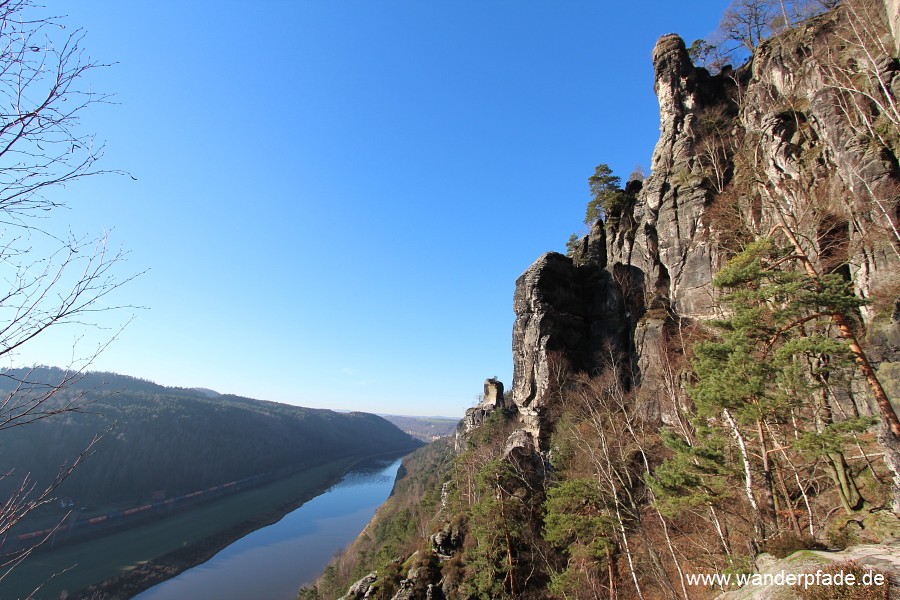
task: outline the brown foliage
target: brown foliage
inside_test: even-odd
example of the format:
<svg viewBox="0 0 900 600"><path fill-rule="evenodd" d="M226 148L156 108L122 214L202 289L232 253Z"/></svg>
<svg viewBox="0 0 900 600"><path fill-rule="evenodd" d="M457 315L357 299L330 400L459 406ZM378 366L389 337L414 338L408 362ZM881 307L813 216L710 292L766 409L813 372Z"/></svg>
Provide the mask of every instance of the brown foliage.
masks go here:
<svg viewBox="0 0 900 600"><path fill-rule="evenodd" d="M802 600L887 600L896 596L891 591L891 575L881 570L864 567L855 561L841 561L825 567L822 571L831 575L844 574L844 575L853 574L855 582L862 582L867 574L880 574L885 582L881 585L825 585L795 586L794 590Z"/></svg>

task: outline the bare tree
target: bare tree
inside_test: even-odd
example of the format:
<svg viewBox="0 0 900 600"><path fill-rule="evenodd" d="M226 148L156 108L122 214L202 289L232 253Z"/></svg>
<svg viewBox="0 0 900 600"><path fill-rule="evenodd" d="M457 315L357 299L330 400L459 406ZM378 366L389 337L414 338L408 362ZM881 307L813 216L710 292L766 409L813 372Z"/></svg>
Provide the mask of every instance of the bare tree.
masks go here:
<svg viewBox="0 0 900 600"><path fill-rule="evenodd" d="M723 15L719 29L725 39L736 42L751 52L764 40L771 35L773 24L778 15L775 3L771 0L733 0Z"/></svg>
<svg viewBox="0 0 900 600"><path fill-rule="evenodd" d="M717 71L728 63L729 57L733 60L745 60L764 41L773 35L797 25L807 19L832 9L842 2L838 0L732 0L722 17L717 31L707 41L699 40L693 43L692 49L700 63L707 67Z"/></svg>
<svg viewBox="0 0 900 600"><path fill-rule="evenodd" d="M67 32L59 16L39 16L40 9L27 0L0 0L0 228L0 356L11 360L49 330L67 324L81 327L98 324L97 313L119 308L108 303L108 295L135 276L117 277L116 272L124 253L107 249L105 234L95 239L52 233L45 220L66 204L59 197L60 188L82 178L106 172L95 167L104 150L91 134L82 132L80 118L90 106L110 101L108 95L92 91L85 78L90 72L105 65L90 58L82 48L83 30ZM70 367L57 382L37 380L31 370L0 370L9 391L0 397L0 431L21 426L62 413L83 410L87 397L60 393L79 377L108 341L79 357L73 352ZM52 500L54 491L94 447L92 441L83 454L61 467L54 481L37 483L26 473L4 472L0 478L14 478L16 492L0 501L0 549L11 528L36 508ZM33 550L26 547L0 565L0 581Z"/></svg>

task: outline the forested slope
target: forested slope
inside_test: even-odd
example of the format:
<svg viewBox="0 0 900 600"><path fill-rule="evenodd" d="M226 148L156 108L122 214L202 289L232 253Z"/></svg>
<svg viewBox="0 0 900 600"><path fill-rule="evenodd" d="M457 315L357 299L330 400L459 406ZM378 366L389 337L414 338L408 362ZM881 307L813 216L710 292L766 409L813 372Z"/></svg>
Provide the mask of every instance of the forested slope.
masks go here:
<svg viewBox="0 0 900 600"><path fill-rule="evenodd" d="M167 497L255 475L297 470L343 457L411 450L421 444L382 418L367 413L338 413L189 389L169 388L129 377L104 373L89 373L56 394L39 408L44 412L67 406L72 410L4 431L0 460L0 471L15 474L0 481L0 493L7 498L26 474L40 486L53 481L61 465L70 463L86 449L96 435L100 435L89 456L54 493L71 498L79 505L136 502L149 498L153 492L163 492ZM17 399L39 395L65 375L58 369L41 368L29 371L6 371L0 374L0 395L18 387Z"/></svg>

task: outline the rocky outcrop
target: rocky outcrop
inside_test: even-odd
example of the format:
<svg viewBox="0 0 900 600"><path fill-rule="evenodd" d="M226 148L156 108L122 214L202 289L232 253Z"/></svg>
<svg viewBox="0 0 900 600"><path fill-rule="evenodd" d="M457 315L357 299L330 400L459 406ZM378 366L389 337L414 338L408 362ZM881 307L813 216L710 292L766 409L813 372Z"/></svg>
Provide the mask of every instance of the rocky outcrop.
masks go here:
<svg viewBox="0 0 900 600"><path fill-rule="evenodd" d="M496 378L491 378L484 381L484 392L481 402L476 406L467 410L455 433L454 444L456 452L461 452L465 447L465 441L471 432L483 424L485 419L494 411L507 409L503 383Z"/></svg>
<svg viewBox="0 0 900 600"><path fill-rule="evenodd" d="M653 153L651 175L645 180L633 210L607 233L608 257L611 269L620 264L635 269L643 280L647 303L672 308L682 317L703 318L712 314L712 300L707 286L720 261L711 246L708 224L703 218L710 195L710 185L703 174L701 144L710 114L727 115L734 82L726 75L710 76L706 70L694 68L681 37L671 34L659 39L653 53L656 80L655 87L660 107L660 138Z"/></svg>
<svg viewBox="0 0 900 600"><path fill-rule="evenodd" d="M545 441L541 429L542 417L553 400L554 354L562 356L575 371L592 372L602 369L611 355L617 356L630 349L631 334L637 315L628 311L628 299L623 289L601 261L606 255L588 240L585 244L589 259L578 267L570 258L554 252L544 254L517 279L514 297L513 359L514 363L512 399L524 431L533 437L535 447L544 449Z"/></svg>
<svg viewBox="0 0 900 600"><path fill-rule="evenodd" d="M445 596L440 588L426 581L427 577L422 568L412 568L408 572L406 577L400 581L398 591L392 596L390 600L445 600ZM368 574L356 582L348 589L347 593L337 600L363 600L378 597L378 575L376 571Z"/></svg>
<svg viewBox="0 0 900 600"><path fill-rule="evenodd" d="M875 143L858 128L848 125L848 105L838 97L828 46L821 37L834 35L842 17L839 11L829 13L760 45L749 65L714 76L692 64L682 39L675 35L662 36L654 50L655 89L660 105L660 137L653 154L651 175L630 195L636 199L606 223L596 222L571 259L555 253L543 254L517 281L514 302L516 317L513 334L514 371L511 396L523 428L543 448L542 420L552 400L553 353L564 354L575 371L596 372L615 354L630 367L628 385L640 385L640 407L651 420L675 425L679 410L664 368L669 335L694 322L715 318L717 301L711 278L727 261L731 229L740 227L744 236L767 236L779 223L770 202L783 202L800 220L815 211L821 221L808 234L808 254L824 269L843 268L861 297L869 298L878 290L886 290L900 268L897 251L884 235L891 221L873 211L873 197L895 198L900 172L894 149ZM888 58L872 61L878 76L900 95L900 62ZM876 311L863 307L861 316L869 322ZM897 357L896 351L878 357L888 363ZM897 8L888 0L889 15L897 15Z"/></svg>
<svg viewBox="0 0 900 600"><path fill-rule="evenodd" d="M430 541L433 549L439 559L446 560L450 558L461 548L463 540L463 535L458 526L452 523L447 523L439 530L430 536Z"/></svg>
<svg viewBox="0 0 900 600"><path fill-rule="evenodd" d="M835 564L846 572L850 572L849 560L858 565L864 571L878 572L892 577L893 585L875 588L871 581L866 584L872 587L869 597L894 597L900 590L900 584L897 579L900 574L900 544L895 540L887 543L858 545L841 552L801 551L782 559L777 559L766 553L757 558L758 573L761 577L759 584L750 583L736 590L720 594L716 600L798 600L808 596L801 593L798 586L766 583L765 575L776 581L775 576L781 576L783 581L785 574L798 575L804 573L815 575L816 571L822 571ZM815 578L810 578L809 589L832 587L835 597L846 590L821 584L815 585Z"/></svg>
<svg viewBox="0 0 900 600"><path fill-rule="evenodd" d="M499 408L501 409L505 408L504 384L495 377L485 380L484 385L484 390L482 406L487 407Z"/></svg>
<svg viewBox="0 0 900 600"><path fill-rule="evenodd" d="M660 102L661 134L652 159L653 172L645 181L625 190L638 199L607 225L598 221L582 241L574 261L556 253L543 254L517 281L514 302L516 317L513 334L513 399L523 426L540 444L542 416L552 399L553 353L563 354L575 371L595 373L605 368L612 359L624 362L629 384L659 381L658 366L652 355L663 342L665 323L674 318L708 318L714 313L710 282L721 261L713 247L705 213L711 194L698 153L708 111L727 116L734 81L725 75L714 77L692 65L683 41L676 35L661 37L653 53L657 94ZM653 399L646 404L647 413L665 422L673 422L676 408Z"/></svg>
<svg viewBox="0 0 900 600"><path fill-rule="evenodd" d="M374 585L377 580L377 572L373 572L366 575L351 586L346 594L338 600L362 600L374 597L375 590Z"/></svg>
<svg viewBox="0 0 900 600"><path fill-rule="evenodd" d="M440 587L436 587L430 580L430 576L429 569L421 567L413 567L409 569L405 578L399 582L398 591L392 596L391 600L444 600L445 596ZM407 560L411 560L416 557L418 553L416 552Z"/></svg>
<svg viewBox="0 0 900 600"><path fill-rule="evenodd" d="M550 357L553 352L561 352L579 362L588 361L589 329L586 317L583 283L577 275L577 269L569 258L556 253L545 253L517 279L514 297L515 324L513 330L513 401L523 418L527 429L536 431L541 410L548 404L547 394L550 387Z"/></svg>
<svg viewBox="0 0 900 600"><path fill-rule="evenodd" d="M894 42L894 49L896 54L900 54L900 0L884 0L884 3Z"/></svg>

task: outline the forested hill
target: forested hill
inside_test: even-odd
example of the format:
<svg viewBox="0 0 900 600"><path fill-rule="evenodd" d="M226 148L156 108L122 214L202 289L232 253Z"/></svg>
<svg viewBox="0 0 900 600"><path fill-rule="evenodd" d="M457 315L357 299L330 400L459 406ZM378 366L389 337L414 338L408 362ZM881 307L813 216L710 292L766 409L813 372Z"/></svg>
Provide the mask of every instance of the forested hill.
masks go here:
<svg viewBox="0 0 900 600"><path fill-rule="evenodd" d="M73 381L34 410L36 416L68 406L72 410L5 431L0 456L0 472L17 474L0 480L0 492L7 498L27 473L41 486L53 481L62 464L70 463L88 447L95 435L103 434L88 457L55 493L67 497L82 505L140 501L161 490L168 496L256 475L306 468L339 458L412 450L421 444L381 417L360 412L344 413L306 408L224 394L212 396L209 391L165 387L147 381L110 373L89 373ZM29 370L8 370L0 373L0 392L4 401L16 389L16 402L40 398L66 377L64 371L52 367Z"/></svg>

